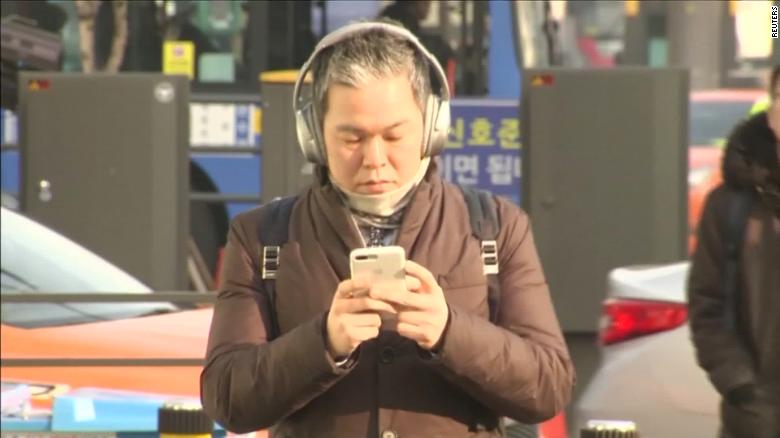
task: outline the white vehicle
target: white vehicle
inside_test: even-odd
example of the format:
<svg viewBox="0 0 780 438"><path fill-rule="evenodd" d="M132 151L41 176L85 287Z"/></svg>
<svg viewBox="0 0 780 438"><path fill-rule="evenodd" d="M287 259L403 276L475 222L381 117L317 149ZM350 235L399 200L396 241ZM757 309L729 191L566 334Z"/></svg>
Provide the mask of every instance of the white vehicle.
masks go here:
<svg viewBox="0 0 780 438"><path fill-rule="evenodd" d="M0 275L0 290L1 294L47 292L85 292L153 293L148 287L127 273L85 248L52 230L12 210L2 207L0 211L0 257L2 269ZM75 303L71 304L37 303L3 303L1 318L3 323L23 327L37 327L92 322L174 311L176 307L168 303Z"/></svg>
<svg viewBox="0 0 780 438"><path fill-rule="evenodd" d="M682 262L668 265L627 267L615 269L608 275L607 296L603 307L599 330L601 350L601 363L574 407L574 424L577 430L585 426L589 420L596 419L634 421L642 438L671 438L716 437L719 426L719 396L696 361L688 323L686 290L689 262Z"/></svg>

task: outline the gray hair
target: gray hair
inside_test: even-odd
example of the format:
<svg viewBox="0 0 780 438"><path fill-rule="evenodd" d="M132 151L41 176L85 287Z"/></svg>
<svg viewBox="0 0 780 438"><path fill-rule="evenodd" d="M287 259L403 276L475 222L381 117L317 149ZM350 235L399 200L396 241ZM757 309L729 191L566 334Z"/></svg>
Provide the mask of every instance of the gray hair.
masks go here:
<svg viewBox="0 0 780 438"><path fill-rule="evenodd" d="M411 42L404 38L379 29L360 33L325 50L312 62L313 83L312 98L321 124L328 108L327 93L330 86L335 83L354 87L362 85L371 79L384 78L404 73L408 73L414 96L421 110L425 113L425 105L431 90L429 65L424 55L418 51ZM389 20L379 20L393 24L399 23Z"/></svg>

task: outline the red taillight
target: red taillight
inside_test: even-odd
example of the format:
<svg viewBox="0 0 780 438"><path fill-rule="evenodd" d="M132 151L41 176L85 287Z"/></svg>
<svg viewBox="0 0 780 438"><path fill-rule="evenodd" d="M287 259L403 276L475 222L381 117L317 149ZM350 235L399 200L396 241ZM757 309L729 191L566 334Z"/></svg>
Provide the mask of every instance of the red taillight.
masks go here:
<svg viewBox="0 0 780 438"><path fill-rule="evenodd" d="M687 304L653 301L631 300L607 300L603 306L603 312L600 330L600 339L603 345L607 345L641 336L675 328L686 322L687 318Z"/></svg>

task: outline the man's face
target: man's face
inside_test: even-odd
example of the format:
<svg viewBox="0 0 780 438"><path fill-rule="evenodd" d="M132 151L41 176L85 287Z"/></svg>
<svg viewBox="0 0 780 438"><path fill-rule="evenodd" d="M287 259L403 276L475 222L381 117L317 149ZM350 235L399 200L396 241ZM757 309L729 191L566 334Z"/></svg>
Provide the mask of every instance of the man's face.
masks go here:
<svg viewBox="0 0 780 438"><path fill-rule="evenodd" d="M407 74L404 72L396 76L373 79L358 87L336 84L331 85L327 93L328 108L324 116L323 129L329 170L336 182L347 190L363 194L382 194L396 189L413 178L418 170L421 160L423 129L423 114L417 103Z"/></svg>

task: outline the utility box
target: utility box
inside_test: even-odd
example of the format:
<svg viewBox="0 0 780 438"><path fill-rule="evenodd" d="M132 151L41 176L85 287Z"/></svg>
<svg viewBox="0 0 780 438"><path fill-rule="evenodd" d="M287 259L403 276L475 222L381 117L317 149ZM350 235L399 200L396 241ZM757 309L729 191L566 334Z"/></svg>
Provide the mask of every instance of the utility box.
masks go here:
<svg viewBox="0 0 780 438"><path fill-rule="evenodd" d="M686 258L687 227L688 75L683 69L626 68L609 70L557 69L531 69L523 75L523 99L521 103L523 142L523 169L522 200L524 208L532 218L536 243L562 327L566 332L591 332L596 330L609 270L625 265L673 262Z"/></svg>
<svg viewBox="0 0 780 438"><path fill-rule="evenodd" d="M38 72L20 74L20 145L22 174L21 207L24 213L90 249L157 290L183 290L188 288L186 262L189 227L189 84L186 77L157 74L99 74L95 75Z"/></svg>
<svg viewBox="0 0 780 438"><path fill-rule="evenodd" d="M293 108L294 85L299 71L282 71L266 72L261 75L262 97L264 105L263 116L262 175L262 190L261 197L263 204L277 198L296 194L310 185L313 180L314 166L305 160L298 144L295 114ZM310 84L307 80L302 91L303 97L310 94Z"/></svg>

